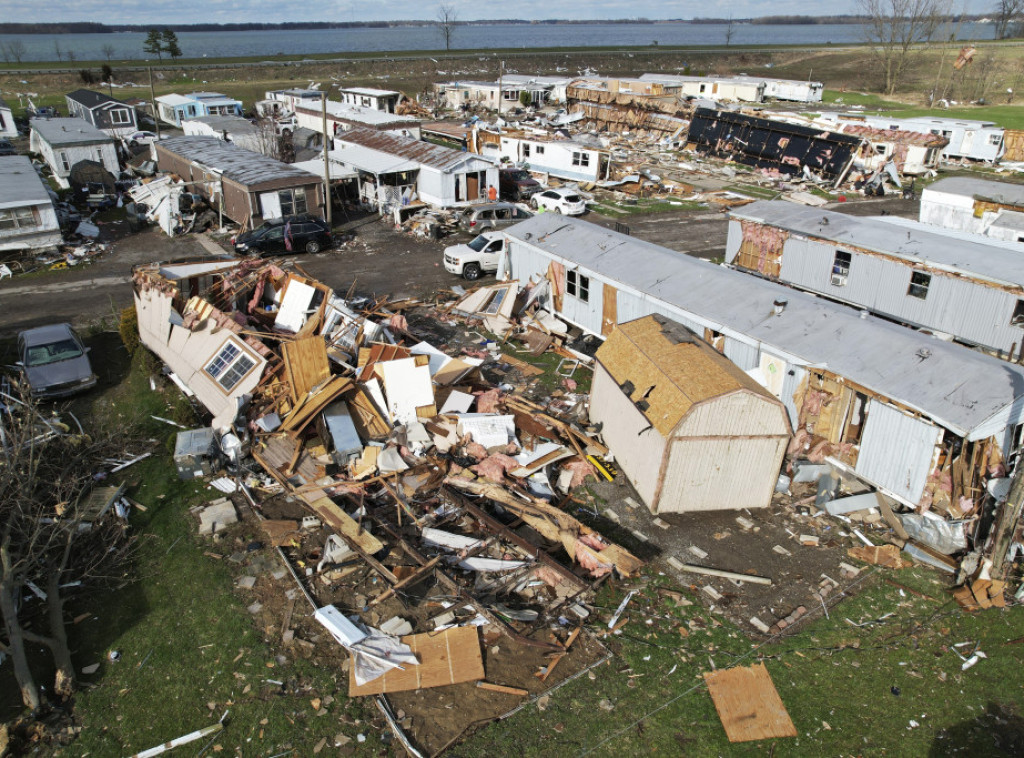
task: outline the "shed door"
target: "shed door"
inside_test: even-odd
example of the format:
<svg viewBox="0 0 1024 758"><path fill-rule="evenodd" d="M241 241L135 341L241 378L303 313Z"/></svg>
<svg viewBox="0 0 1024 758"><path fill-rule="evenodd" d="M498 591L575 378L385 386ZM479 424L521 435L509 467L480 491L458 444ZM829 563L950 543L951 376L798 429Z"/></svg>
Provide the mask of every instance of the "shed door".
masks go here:
<svg viewBox="0 0 1024 758"><path fill-rule="evenodd" d="M479 198L480 194L480 186L478 173L466 174L467 192L466 200L473 200Z"/></svg>
<svg viewBox="0 0 1024 758"><path fill-rule="evenodd" d="M936 444L941 440L941 429L927 422L907 415L895 408L872 399L868 403L866 424L855 469L858 474L914 504L919 502L929 473Z"/></svg>

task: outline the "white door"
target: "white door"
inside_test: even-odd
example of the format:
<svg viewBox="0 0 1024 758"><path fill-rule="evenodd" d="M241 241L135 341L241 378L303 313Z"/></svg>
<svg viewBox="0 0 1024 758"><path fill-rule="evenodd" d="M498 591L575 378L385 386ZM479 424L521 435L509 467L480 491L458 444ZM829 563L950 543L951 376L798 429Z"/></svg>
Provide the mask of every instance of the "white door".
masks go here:
<svg viewBox="0 0 1024 758"><path fill-rule="evenodd" d="M971 149L973 144L975 134L975 130L965 130L960 152L964 154L968 153Z"/></svg>
<svg viewBox="0 0 1024 758"><path fill-rule="evenodd" d="M872 399L868 403L866 424L855 469L857 474L913 504L919 503L930 469L936 444L941 440L942 430L929 422L910 416L895 408Z"/></svg>

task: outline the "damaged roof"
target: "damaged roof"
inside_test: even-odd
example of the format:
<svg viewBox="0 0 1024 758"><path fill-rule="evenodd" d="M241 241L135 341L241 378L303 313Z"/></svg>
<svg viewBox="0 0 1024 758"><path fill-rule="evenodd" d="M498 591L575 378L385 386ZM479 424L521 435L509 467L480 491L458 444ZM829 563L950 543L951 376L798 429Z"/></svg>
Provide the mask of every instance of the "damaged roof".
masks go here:
<svg viewBox="0 0 1024 758"><path fill-rule="evenodd" d="M632 384L632 392L626 393L635 404L646 399L648 406L640 410L662 436L668 437L693 406L710 399L743 390L756 394L773 403L779 402L752 378L685 326L658 314L617 325L595 356L621 388L626 381Z"/></svg>
<svg viewBox="0 0 1024 758"><path fill-rule="evenodd" d="M212 136L183 136L169 138L156 144L157 150L164 150L223 173L224 177L249 187L257 188L262 184L292 178L296 180L296 185L313 183L317 179L307 172L267 156L247 150Z"/></svg>
<svg viewBox="0 0 1024 758"><path fill-rule="evenodd" d="M776 201L759 201L729 212L732 218L758 222L810 237L826 240L898 258L912 264L920 264L952 272L970 274L975 278L1006 285L1024 287L1024 259L1019 250L981 236L953 235L945 234L941 228L922 224L909 225L883 217L857 217L780 200Z"/></svg>
<svg viewBox="0 0 1024 758"><path fill-rule="evenodd" d="M332 101L327 101L326 108L328 117L377 127L383 125L403 125L414 126L420 123L420 119L414 117L391 113L370 108ZM321 108L315 105L307 107L299 105L294 109L298 113L317 116L321 115Z"/></svg>
<svg viewBox="0 0 1024 758"><path fill-rule="evenodd" d="M976 178L964 176L957 176L938 180L927 187L924 192L940 192L969 197L978 200L1013 206L1024 206L1024 185Z"/></svg>
<svg viewBox="0 0 1024 758"><path fill-rule="evenodd" d="M505 233L514 241L531 245L566 263L582 265L620 287L622 291L660 301L711 322L716 331L730 331L766 345L798 364L822 368L918 411L961 436L993 433L1005 425L1005 416L1017 417L1024 409L1024 368L872 316L861 317L858 311L739 271L735 271L583 221L553 214L539 214L508 229ZM781 314L774 315L775 301L787 302ZM1004 419L993 431L986 420Z"/></svg>
<svg viewBox="0 0 1024 758"><path fill-rule="evenodd" d="M356 128L337 135L336 139L412 161L421 166L427 166L446 172L451 171L468 163L491 166L493 162L481 156L403 136L398 133Z"/></svg>
<svg viewBox="0 0 1024 758"><path fill-rule="evenodd" d="M187 121L198 122L209 126L218 132L225 131L235 134L256 134L260 130L248 120L239 116L212 115L208 116L194 117L183 119L183 123Z"/></svg>
<svg viewBox="0 0 1024 758"><path fill-rule="evenodd" d="M43 203L49 205L51 201L46 187L28 157L23 155L0 157L0 208L14 208Z"/></svg>
<svg viewBox="0 0 1024 758"><path fill-rule="evenodd" d="M928 132L919 132L900 129L885 129L859 124L853 124L845 122L840 124L840 129L843 133L855 135L874 142L890 142L927 147L943 147L949 143L948 138Z"/></svg>

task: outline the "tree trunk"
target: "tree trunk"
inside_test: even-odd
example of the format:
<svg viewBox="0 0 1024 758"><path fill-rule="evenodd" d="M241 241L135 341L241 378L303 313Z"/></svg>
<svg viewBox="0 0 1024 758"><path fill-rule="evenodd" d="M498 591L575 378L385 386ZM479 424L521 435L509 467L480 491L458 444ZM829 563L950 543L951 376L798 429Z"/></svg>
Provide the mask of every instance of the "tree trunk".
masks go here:
<svg viewBox="0 0 1024 758"><path fill-rule="evenodd" d="M56 668L54 691L57 695L67 698L75 691L75 672L71 658L63 616L63 599L60 593L60 572L52 571L48 577L47 586L47 599L50 633L53 642L51 650Z"/></svg>
<svg viewBox="0 0 1024 758"><path fill-rule="evenodd" d="M40 705L39 689L35 682L27 660L23 630L17 612L16 591L21 591L6 576L0 583L0 612L3 616L15 676L21 691L23 703L32 710L38 709Z"/></svg>

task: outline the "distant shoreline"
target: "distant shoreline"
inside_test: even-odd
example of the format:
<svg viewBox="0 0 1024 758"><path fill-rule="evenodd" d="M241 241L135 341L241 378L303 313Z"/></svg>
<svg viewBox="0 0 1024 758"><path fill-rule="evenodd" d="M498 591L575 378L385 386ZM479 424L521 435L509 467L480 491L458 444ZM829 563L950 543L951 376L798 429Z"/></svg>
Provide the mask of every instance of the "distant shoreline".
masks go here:
<svg viewBox="0 0 1024 758"><path fill-rule="evenodd" d="M132 24L114 25L95 22L33 23L0 23L0 34L31 34L44 35L67 34L99 34L131 32L145 32L153 28L167 29L183 33L194 32L285 31L336 29L380 29L410 27L437 27L437 20L395 20L390 21L315 22L310 21L267 23L201 24ZM835 16L770 16L751 18L648 19L644 18L618 19L545 19L541 20L499 19L456 21L457 26L532 25L661 25L666 24L717 25L738 24L761 25L863 24L868 17L855 15ZM982 22L987 20L984 15L953 16L953 21Z"/></svg>

